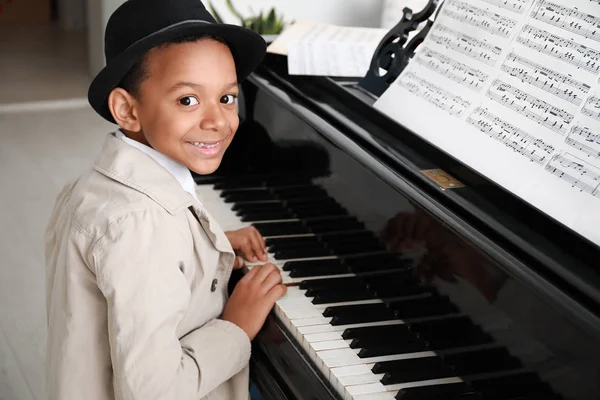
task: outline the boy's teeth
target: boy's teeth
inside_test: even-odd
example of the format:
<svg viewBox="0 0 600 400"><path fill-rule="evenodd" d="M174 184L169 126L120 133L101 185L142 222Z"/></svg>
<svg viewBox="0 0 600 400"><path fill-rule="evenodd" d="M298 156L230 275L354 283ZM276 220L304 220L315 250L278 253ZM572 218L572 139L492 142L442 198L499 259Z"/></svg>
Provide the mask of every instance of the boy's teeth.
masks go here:
<svg viewBox="0 0 600 400"><path fill-rule="evenodd" d="M217 147L219 143L212 144L208 144L200 142L193 142L194 145L199 147L206 148L213 148Z"/></svg>

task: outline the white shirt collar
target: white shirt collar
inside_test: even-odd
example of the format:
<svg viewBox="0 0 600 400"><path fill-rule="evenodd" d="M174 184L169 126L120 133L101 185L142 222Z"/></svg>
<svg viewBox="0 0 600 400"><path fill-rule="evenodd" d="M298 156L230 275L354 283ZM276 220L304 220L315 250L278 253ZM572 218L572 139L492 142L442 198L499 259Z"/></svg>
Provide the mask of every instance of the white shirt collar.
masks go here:
<svg viewBox="0 0 600 400"><path fill-rule="evenodd" d="M191 194L195 200L199 201L196 191L196 185L189 169L180 163L174 160L146 145L127 137L121 130L117 130L114 135L123 141L145 153L155 160L160 165L172 174L180 184L185 191Z"/></svg>

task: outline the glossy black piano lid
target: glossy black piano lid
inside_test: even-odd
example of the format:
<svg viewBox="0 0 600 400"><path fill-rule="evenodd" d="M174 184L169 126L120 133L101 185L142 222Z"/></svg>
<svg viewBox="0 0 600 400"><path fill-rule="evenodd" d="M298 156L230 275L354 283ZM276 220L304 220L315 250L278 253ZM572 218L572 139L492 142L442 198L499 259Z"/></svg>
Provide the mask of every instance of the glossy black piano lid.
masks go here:
<svg viewBox="0 0 600 400"><path fill-rule="evenodd" d="M287 74L286 58L269 54L263 67L262 72L287 91L292 92L329 120L354 141L364 146L383 162L432 196L466 222L524 261L532 269L562 284L590 308L600 316L600 248L578 234L478 173L398 124L371 106L375 99L364 94L352 85L328 78L291 76ZM442 191L419 171L433 168L441 168L465 184L464 189ZM338 121L339 115L344 115L348 121Z"/></svg>
<svg viewBox="0 0 600 400"><path fill-rule="evenodd" d="M288 77L278 58L268 57L262 68L243 86L245 119L216 176L197 179L209 180L222 175L232 179L247 179L248 175L274 174L296 180L310 177L390 246L391 250L412 258L414 274L435 288L494 339L495 343L523 362L524 371L531 371L565 399L597 399L600 388L600 338L598 332L597 271L598 249L428 144L380 114L334 81L326 79ZM273 317L254 345L253 374L270 389L267 398L288 399L327 399L337 397L327 380L303 354L300 346ZM468 185L465 189L442 191L421 175L419 169L443 168ZM501 379L470 375L472 387L485 391L505 385Z"/></svg>

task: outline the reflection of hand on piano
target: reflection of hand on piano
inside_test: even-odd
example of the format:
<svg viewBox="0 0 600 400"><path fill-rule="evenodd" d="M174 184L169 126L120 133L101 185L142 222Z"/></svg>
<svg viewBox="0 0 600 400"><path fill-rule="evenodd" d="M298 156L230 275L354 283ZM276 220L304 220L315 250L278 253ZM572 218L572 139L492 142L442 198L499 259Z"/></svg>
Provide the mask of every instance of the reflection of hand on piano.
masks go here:
<svg viewBox="0 0 600 400"><path fill-rule="evenodd" d="M490 273L489 260L481 253L457 236L449 232L447 228L433 218L421 211L417 211L413 213L399 213L389 221L383 233L383 238L387 247L392 251L401 252L425 248L427 252L417 265L416 272L423 283L431 283L435 277L451 282L455 282L457 276L468 282L478 290L490 302L494 301L498 292L505 280L504 276L497 273Z"/></svg>

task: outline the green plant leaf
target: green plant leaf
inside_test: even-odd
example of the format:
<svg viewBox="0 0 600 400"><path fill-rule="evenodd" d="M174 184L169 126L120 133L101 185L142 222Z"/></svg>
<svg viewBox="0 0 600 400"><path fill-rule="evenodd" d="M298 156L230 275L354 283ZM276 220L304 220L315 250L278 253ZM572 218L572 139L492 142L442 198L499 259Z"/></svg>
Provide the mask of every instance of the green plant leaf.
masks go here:
<svg viewBox="0 0 600 400"><path fill-rule="evenodd" d="M235 16L241 21L243 22L244 21L244 17L237 11L233 5L232 0L225 0L226 2L226 4L231 13Z"/></svg>
<svg viewBox="0 0 600 400"><path fill-rule="evenodd" d="M214 7L211 1L210 0L208 1L209 9L210 13L211 13L217 22L218 23L223 23L223 20Z"/></svg>
<svg viewBox="0 0 600 400"><path fill-rule="evenodd" d="M271 9L266 18L265 25L265 34L273 34L277 23L277 17L275 12L275 8L271 8Z"/></svg>

